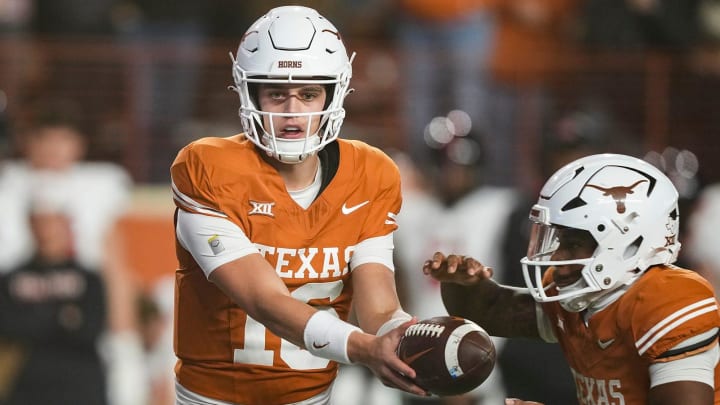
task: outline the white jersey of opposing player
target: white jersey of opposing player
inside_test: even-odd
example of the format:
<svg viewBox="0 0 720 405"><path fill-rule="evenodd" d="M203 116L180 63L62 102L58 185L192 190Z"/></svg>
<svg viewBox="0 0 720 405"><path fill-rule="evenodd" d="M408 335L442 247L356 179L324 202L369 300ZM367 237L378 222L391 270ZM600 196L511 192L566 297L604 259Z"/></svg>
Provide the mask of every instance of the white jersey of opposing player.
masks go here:
<svg viewBox="0 0 720 405"><path fill-rule="evenodd" d="M55 171L33 170L25 162L11 161L0 166L0 221L3 225L0 230L0 271L7 271L29 259L34 249L34 243L29 229L28 216L33 203L42 202L61 206L71 217L75 239L75 249L79 262L89 268L97 268L101 265L106 234L110 228L124 212L129 204L131 185L129 174L120 166L109 163L80 163L65 171L59 172Z"/></svg>

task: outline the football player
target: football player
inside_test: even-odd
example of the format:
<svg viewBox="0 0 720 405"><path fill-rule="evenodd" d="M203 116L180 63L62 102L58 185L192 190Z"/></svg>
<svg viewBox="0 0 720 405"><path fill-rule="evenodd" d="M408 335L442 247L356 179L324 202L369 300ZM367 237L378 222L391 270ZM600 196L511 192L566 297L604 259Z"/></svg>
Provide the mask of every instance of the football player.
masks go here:
<svg viewBox="0 0 720 405"><path fill-rule="evenodd" d="M175 348L178 358L176 396L179 404L327 404L338 363L359 363L368 367L387 385L423 396L426 392L411 382L415 372L397 357L395 350L404 331L414 321L399 305L393 274L393 234L401 204L400 181L397 167L383 152L362 142L337 139L345 114L342 101L350 91L351 63L337 28L311 8L287 6L272 9L246 31L233 58L234 89L239 95L243 133L225 138L204 138L193 142L180 151L171 168L174 197L177 247ZM351 303L360 328L347 323Z"/></svg>
<svg viewBox="0 0 720 405"><path fill-rule="evenodd" d="M712 286L695 272L673 266L680 248L678 237L679 216L677 191L668 178L651 164L625 155L599 154L581 158L561 168L547 181L529 215L532 227L527 256L521 260L527 290L498 285L492 279L492 270L472 258L438 253L424 264L423 271L442 281L442 296L449 313L471 319L496 336L541 338L549 342L559 342L574 375L579 404L720 404L720 374L718 370L718 334L720 315Z"/></svg>

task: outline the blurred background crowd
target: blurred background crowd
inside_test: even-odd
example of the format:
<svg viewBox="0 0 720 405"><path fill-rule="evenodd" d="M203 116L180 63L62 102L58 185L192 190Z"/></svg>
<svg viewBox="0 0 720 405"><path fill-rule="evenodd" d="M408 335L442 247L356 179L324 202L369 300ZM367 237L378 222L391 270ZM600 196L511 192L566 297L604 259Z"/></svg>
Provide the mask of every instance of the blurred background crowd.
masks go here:
<svg viewBox="0 0 720 405"><path fill-rule="evenodd" d="M437 250L463 252L491 265L502 282L522 286L519 263L527 245L527 213L543 180L561 165L582 155L614 151L644 158L667 172L681 194L683 252L679 264L701 272L720 289L720 140L720 115L712 112L720 103L720 0L309 0L292 2L316 8L339 28L349 51L355 51L353 93L346 100L347 115L341 137L364 140L385 150L396 160L403 174L404 204L396 237L397 275L405 309L421 318L444 314L437 285L420 274L421 262ZM240 132L237 95L227 88L232 82L230 57L246 27L271 7L289 3L282 1L215 0L0 0L0 404L172 405L172 337L174 252L169 167L177 151L191 140L206 136L228 136ZM362 369L344 366L336 388L337 404L500 404L506 394L561 405L574 403L574 387L561 355L551 344L496 340L500 361L491 379L471 395L443 400L411 398L383 388Z"/></svg>

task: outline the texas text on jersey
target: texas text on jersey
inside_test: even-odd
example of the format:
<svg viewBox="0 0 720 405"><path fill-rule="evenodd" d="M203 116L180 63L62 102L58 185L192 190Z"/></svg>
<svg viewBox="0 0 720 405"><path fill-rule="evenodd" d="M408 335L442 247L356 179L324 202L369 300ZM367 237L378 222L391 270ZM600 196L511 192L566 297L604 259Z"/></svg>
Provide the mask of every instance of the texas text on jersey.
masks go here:
<svg viewBox="0 0 720 405"><path fill-rule="evenodd" d="M171 169L176 206L183 211L225 218L240 228L282 279L294 298L335 314L346 321L353 287L349 282L353 266L353 250L357 244L370 238L386 236L396 229L395 216L401 205L399 173L394 163L382 152L363 143L339 139L319 152L323 173L321 192L307 209L300 207L287 192L281 176L256 152L254 145L241 135L227 138L204 138L189 145L180 152ZM213 398L226 398L235 403L250 404L293 403L327 390L336 374L337 363L317 357L272 333L238 307L211 282L190 253L178 245L180 267L176 274L176 311L176 350L179 360L176 370L179 383L194 392ZM208 254L218 256L224 253L222 238L208 231Z"/></svg>

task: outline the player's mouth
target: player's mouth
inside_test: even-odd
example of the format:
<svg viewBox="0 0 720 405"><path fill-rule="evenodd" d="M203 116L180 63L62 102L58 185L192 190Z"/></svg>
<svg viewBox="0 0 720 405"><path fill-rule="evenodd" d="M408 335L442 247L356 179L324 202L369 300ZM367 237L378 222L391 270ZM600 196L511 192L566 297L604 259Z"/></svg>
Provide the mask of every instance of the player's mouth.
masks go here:
<svg viewBox="0 0 720 405"><path fill-rule="evenodd" d="M298 139L305 138L307 132L302 128L298 126L287 126L282 128L278 135L284 139Z"/></svg>

